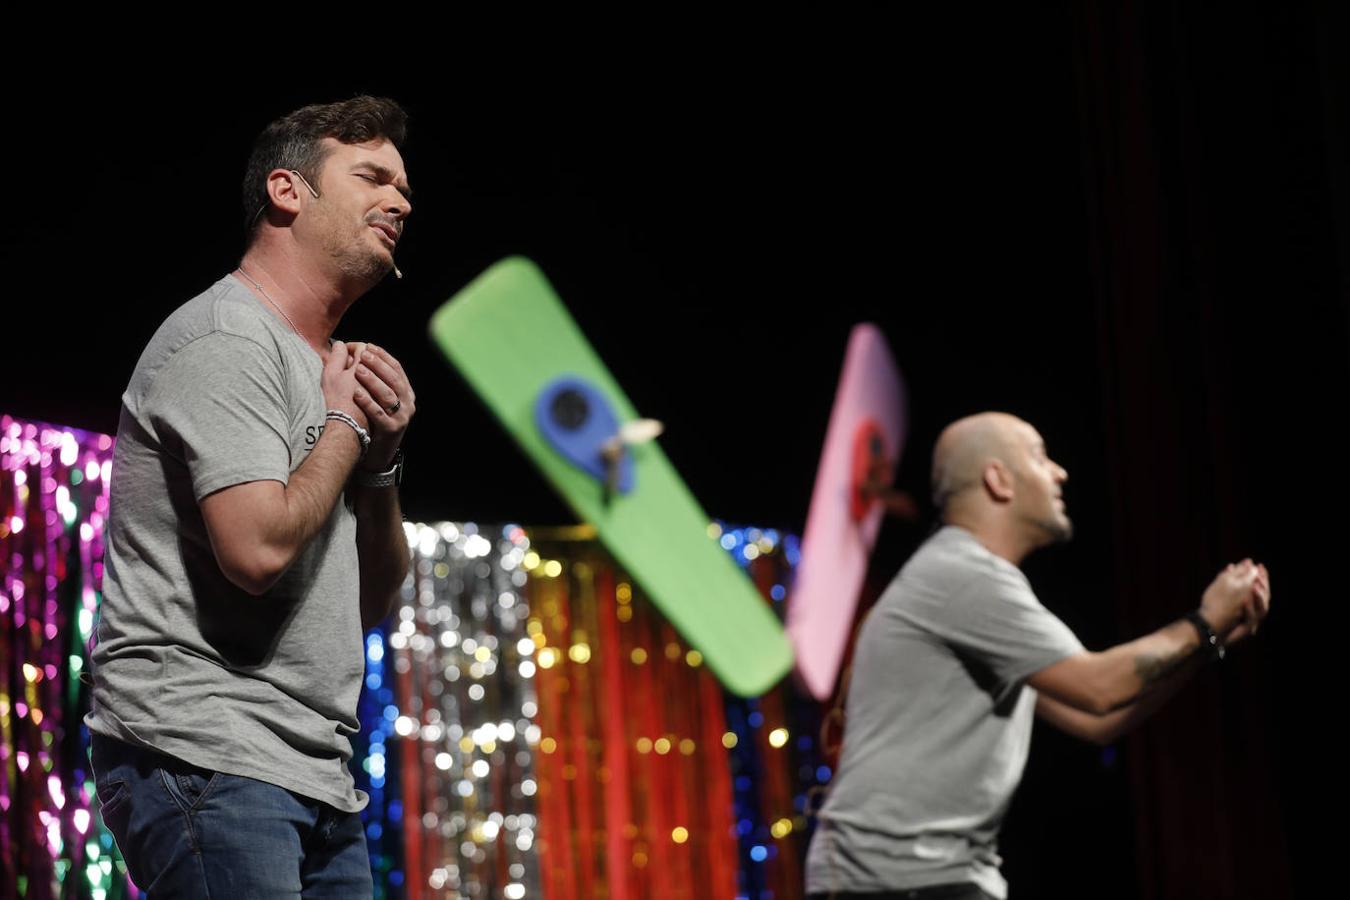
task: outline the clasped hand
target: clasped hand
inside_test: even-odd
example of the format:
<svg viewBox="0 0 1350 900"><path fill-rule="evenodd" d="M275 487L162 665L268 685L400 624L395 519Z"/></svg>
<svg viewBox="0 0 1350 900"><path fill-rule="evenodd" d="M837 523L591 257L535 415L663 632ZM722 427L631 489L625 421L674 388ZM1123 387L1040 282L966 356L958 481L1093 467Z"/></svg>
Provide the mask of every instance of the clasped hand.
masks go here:
<svg viewBox="0 0 1350 900"><path fill-rule="evenodd" d="M383 471L389 468L415 410L415 395L401 364L384 349L369 343L335 341L330 347L322 378L325 398L330 408L343 410L369 431L371 443L359 467L369 471Z"/></svg>
<svg viewBox="0 0 1350 900"><path fill-rule="evenodd" d="M1233 644L1254 634L1270 611L1271 593L1270 575L1265 566L1246 559L1241 562L1229 565L1217 575L1202 597L1200 613L1226 645Z"/></svg>

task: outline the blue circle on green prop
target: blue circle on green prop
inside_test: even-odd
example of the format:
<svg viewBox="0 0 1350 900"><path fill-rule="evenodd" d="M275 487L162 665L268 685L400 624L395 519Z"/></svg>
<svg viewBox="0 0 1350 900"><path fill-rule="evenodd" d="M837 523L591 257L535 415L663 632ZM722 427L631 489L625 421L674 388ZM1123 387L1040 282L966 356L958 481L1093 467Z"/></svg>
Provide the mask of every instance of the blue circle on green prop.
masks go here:
<svg viewBox="0 0 1350 900"><path fill-rule="evenodd" d="M545 440L564 458L602 483L606 480L606 467L601 451L604 444L619 432L619 422L611 404L595 385L577 376L565 375L550 382L540 391L535 404L536 424ZM631 451L625 446L619 465L618 493L627 494L634 488L635 472Z"/></svg>

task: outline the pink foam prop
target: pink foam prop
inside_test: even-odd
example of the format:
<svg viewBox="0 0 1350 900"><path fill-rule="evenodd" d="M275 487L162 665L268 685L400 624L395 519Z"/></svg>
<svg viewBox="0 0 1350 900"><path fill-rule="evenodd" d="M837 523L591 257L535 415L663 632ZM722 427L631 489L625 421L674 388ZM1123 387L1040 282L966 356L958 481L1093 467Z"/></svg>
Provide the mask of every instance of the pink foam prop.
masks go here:
<svg viewBox="0 0 1350 900"><path fill-rule="evenodd" d="M812 696L822 701L832 694L850 634L870 555L880 528L883 511L879 502L873 500L860 522L850 513L854 484L854 453L858 430L867 419L874 420L884 438L885 454L897 464L905 437L905 393L898 369L882 333L872 324L859 324L852 330L817 473L793 587L788 601L787 630L795 652L798 677Z"/></svg>

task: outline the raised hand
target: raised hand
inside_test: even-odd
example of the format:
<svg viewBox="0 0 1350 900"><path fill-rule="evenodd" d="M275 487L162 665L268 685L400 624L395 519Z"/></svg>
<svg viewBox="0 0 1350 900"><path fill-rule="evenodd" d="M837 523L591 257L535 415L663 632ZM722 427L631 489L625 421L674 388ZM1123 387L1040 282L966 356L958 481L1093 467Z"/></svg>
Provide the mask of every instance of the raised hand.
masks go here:
<svg viewBox="0 0 1350 900"><path fill-rule="evenodd" d="M1239 563L1230 565L1218 574L1203 595L1200 612L1216 633L1227 643L1242 639L1254 632L1269 611L1270 589L1268 572L1249 558Z"/></svg>
<svg viewBox="0 0 1350 900"><path fill-rule="evenodd" d="M1271 596L1270 577L1265 565L1256 565L1257 575L1244 608L1244 619L1226 636L1226 643L1233 644L1256 634L1259 626L1269 613Z"/></svg>
<svg viewBox="0 0 1350 900"><path fill-rule="evenodd" d="M366 414L354 398L354 394L358 387L356 373L350 364L349 347L340 341L335 341L330 348L321 373L321 387L328 410L339 410L352 416L355 421L364 428L369 428Z"/></svg>
<svg viewBox="0 0 1350 900"><path fill-rule="evenodd" d="M371 446L360 467L372 471L382 471L389 468L415 410L415 395L400 363L385 350L372 344L353 343L349 345L351 362L358 384L353 395L354 401L364 413L371 436Z"/></svg>

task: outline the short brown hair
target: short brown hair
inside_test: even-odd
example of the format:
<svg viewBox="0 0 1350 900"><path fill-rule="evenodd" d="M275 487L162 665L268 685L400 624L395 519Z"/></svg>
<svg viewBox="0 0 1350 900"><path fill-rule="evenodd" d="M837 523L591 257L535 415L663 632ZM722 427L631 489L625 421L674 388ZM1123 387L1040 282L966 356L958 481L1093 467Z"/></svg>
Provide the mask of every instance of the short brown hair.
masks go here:
<svg viewBox="0 0 1350 900"><path fill-rule="evenodd" d="M255 140L242 185L246 245L251 242L260 214L270 202L266 184L268 174L275 169L294 169L312 184L317 184L319 174L327 154L321 142L322 138L331 137L345 144L355 144L383 138L400 149L406 137L407 114L398 103L390 99L361 95L345 101L305 106L274 121Z"/></svg>

